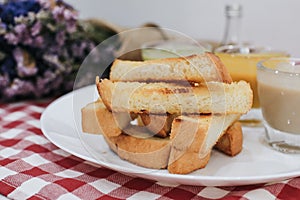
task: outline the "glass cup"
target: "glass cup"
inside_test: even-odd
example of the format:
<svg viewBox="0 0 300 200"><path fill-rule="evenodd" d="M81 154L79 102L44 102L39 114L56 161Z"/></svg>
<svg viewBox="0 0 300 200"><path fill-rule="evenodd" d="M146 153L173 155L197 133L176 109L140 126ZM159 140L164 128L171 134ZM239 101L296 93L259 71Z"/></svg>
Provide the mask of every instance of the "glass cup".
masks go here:
<svg viewBox="0 0 300 200"><path fill-rule="evenodd" d="M168 40L164 40L145 43L142 47L142 56L143 60L148 60L166 58L170 58L184 56L188 56L194 54L200 54L207 51L211 51L212 49L211 45L205 42L199 41L188 40L178 39L170 39Z"/></svg>
<svg viewBox="0 0 300 200"><path fill-rule="evenodd" d="M251 111L245 115L241 117L241 121L244 125L251 126L262 126L262 117L260 109L260 104L258 96L257 87L256 74L257 76L256 66L259 61L274 57L288 57L288 53L277 51L271 50L270 48L253 46L249 45L227 45L215 49L215 53L221 60L224 64L228 70L234 82L235 81L244 80L250 83L251 88L253 91L253 103Z"/></svg>
<svg viewBox="0 0 300 200"><path fill-rule="evenodd" d="M258 93L263 116L266 135L266 140L270 146L279 151L289 153L300 153L300 75L300 58L272 58L259 62L257 65L257 73Z"/></svg>

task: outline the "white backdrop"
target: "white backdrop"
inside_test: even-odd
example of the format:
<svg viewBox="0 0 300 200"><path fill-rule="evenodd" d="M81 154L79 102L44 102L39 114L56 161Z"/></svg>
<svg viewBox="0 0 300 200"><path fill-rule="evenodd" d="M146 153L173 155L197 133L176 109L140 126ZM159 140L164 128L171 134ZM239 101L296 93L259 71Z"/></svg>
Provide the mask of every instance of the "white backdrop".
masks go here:
<svg viewBox="0 0 300 200"><path fill-rule="evenodd" d="M222 39L225 22L224 10L225 4L232 3L240 3L243 7L242 32L242 40L256 44L269 46L275 49L287 51L293 56L300 56L300 0L239 0L174 0L66 0L80 11L81 18L97 17L118 25L129 27L136 27L147 22L153 22L165 28L169 28L186 34L196 39L205 39L219 41Z"/></svg>

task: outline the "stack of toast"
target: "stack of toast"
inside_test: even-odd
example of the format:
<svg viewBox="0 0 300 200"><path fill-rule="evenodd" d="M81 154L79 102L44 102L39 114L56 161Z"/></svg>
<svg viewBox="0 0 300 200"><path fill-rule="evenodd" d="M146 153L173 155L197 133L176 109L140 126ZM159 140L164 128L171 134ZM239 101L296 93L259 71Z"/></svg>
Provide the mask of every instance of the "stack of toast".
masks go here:
<svg viewBox="0 0 300 200"><path fill-rule="evenodd" d="M252 91L248 83L243 81L237 82L232 82L231 78L225 67L221 62L218 57L211 53L205 53L186 57L173 58L145 61L134 61L116 60L112 65L109 79L102 79L96 78L96 84L100 97L97 101L93 102L82 108L82 127L84 132L102 134L110 148L121 158L138 165L149 168L160 169L167 168L170 173L181 174L186 174L206 166L209 161L213 146L228 155L233 156L241 151L243 138L241 125L238 121L241 115L247 113L252 107Z"/></svg>

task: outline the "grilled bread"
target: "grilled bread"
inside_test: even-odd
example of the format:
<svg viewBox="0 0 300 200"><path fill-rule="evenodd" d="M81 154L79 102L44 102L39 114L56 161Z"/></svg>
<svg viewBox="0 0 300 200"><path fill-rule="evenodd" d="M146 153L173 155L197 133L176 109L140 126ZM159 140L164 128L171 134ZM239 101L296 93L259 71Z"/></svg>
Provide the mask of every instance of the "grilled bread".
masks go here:
<svg viewBox="0 0 300 200"><path fill-rule="evenodd" d="M139 113L145 111L150 113L161 114L169 113L170 114L183 114L206 113L239 114L243 114L247 112L251 109L253 95L249 84L244 81L236 82L228 84L219 82L210 82L205 85L194 86L186 85L181 85L170 83L151 83L129 82L113 82L107 79L101 80L97 79L96 82L98 91L104 103L108 109L117 112L128 112Z"/></svg>
<svg viewBox="0 0 300 200"><path fill-rule="evenodd" d="M114 114L108 110L106 108L101 99L98 99L97 101L90 103L81 109L82 123L82 128L83 132L98 134L101 133L106 133L109 137L121 135L120 134L122 133L122 129L126 128L132 120L132 115L131 115L127 113L114 113Z"/></svg>
<svg viewBox="0 0 300 200"><path fill-rule="evenodd" d="M111 119L113 114L107 110L101 100L86 105L82 110L88 110L88 112L82 112L82 123L83 131L89 133L103 134L104 137L110 148L120 156L120 158L141 166L150 168L159 169L165 168L169 165L170 171L174 173L187 173L196 169L205 167L210 157L210 151L199 152L206 140L212 142L213 140L208 138L211 134L219 137L217 144L215 145L220 151L232 156L240 152L242 148L242 132L239 122L235 122L224 132L226 126L238 116L234 115L228 116L215 116L215 118L210 115L196 116L187 117L183 116L178 117L173 121L171 139L169 136L162 138L154 136L151 132L129 124L126 119L126 127L122 130L116 125L115 121L105 121ZM213 129L209 131L209 125L217 124ZM113 134L116 129L122 132L119 134ZM190 163L190 159L194 160L193 164ZM210 145L206 145L206 148L210 149ZM173 145L171 140L176 139ZM96 116L100 114L101 118ZM184 167L185 163L189 165ZM101 127L105 125L105 129ZM199 157L201 152L201 158ZM223 136L218 136L218 134ZM186 144L185 146L181 144Z"/></svg>
<svg viewBox="0 0 300 200"><path fill-rule="evenodd" d="M202 83L212 81L223 82L228 83L233 82L226 68L222 63L218 57L211 53L206 52L202 54L187 56L189 57L171 58L142 61L137 61L115 60L111 68L110 76L110 80L114 81L135 82L145 82L149 81L162 82L171 82L178 81L193 82Z"/></svg>
<svg viewBox="0 0 300 200"><path fill-rule="evenodd" d="M213 147L226 131L230 125L234 123L240 116L237 114L233 114L229 115L201 115L190 117L184 116L180 116L174 119L172 124L172 128L170 136L172 143L170 155L168 165L168 170L170 173L181 174L186 174L201 168L205 167L210 157L210 154Z"/></svg>
<svg viewBox="0 0 300 200"><path fill-rule="evenodd" d="M146 131L142 133L140 131L139 135L122 134L118 136L114 137L108 137L104 133L104 138L111 149L121 158L137 165L144 167L156 169L163 169L167 167L171 148L171 142L169 137L165 138L161 138L155 137L149 132ZM126 131L128 133L134 132L135 127L129 126Z"/></svg>
<svg viewBox="0 0 300 200"><path fill-rule="evenodd" d="M240 122L237 121L231 125L227 130L225 134L223 134L221 138L220 137L214 147L220 151L230 156L234 156L241 152L242 151L243 139L242 127Z"/></svg>
<svg viewBox="0 0 300 200"><path fill-rule="evenodd" d="M150 131L157 136L163 138L168 137L171 131L171 127L173 120L179 115L175 114L171 115L171 114L160 115L150 114L146 112L143 112L139 114L139 115L143 125Z"/></svg>
<svg viewBox="0 0 300 200"><path fill-rule="evenodd" d="M238 154L241 150L243 137L241 126L237 119L251 109L253 95L249 84L244 81L233 82L227 70L217 57L211 53L193 55L183 58L172 58L138 62L117 60L113 63L110 74L110 79L100 79L96 76L96 84L101 100L94 103L103 105L90 105L82 109L82 127L85 132L102 133L108 145L120 158L144 167L158 169L167 168L170 173L181 174L186 174L206 166L210 158L213 147L231 156ZM142 121L143 126L131 125L132 115Z"/></svg>
<svg viewBox="0 0 300 200"><path fill-rule="evenodd" d="M241 123L237 121L233 123L217 142L214 147L224 153L230 156L234 156L238 154L242 149L243 137ZM172 123L175 118L179 116L175 115L157 115L144 113L140 115L141 117L142 122L149 131L150 131L157 136L160 137L164 138L169 136L170 135Z"/></svg>

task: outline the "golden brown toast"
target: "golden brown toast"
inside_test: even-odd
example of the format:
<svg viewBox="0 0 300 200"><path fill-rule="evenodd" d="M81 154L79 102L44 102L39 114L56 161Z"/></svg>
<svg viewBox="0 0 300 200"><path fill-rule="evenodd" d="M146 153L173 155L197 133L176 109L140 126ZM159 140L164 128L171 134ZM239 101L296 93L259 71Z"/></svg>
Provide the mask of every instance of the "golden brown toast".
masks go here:
<svg viewBox="0 0 300 200"><path fill-rule="evenodd" d="M129 82L113 82L107 79L101 80L97 79L96 82L99 94L107 108L116 112L128 112L139 113L145 111L150 113L161 114L169 113L170 114L187 114L202 113L243 114L247 112L251 109L253 96L252 91L249 84L244 81L236 82L228 84L219 82L210 82L205 85L194 86L186 85L182 85L171 83L151 83Z"/></svg>
<svg viewBox="0 0 300 200"><path fill-rule="evenodd" d="M206 166L209 160L214 146L221 151L231 156L235 155L241 151L243 138L241 126L237 121L241 115L249 111L252 105L253 94L249 84L244 81L233 82L228 72L217 56L211 53L198 54L182 58L171 58L139 62L116 60L111 68L110 79L101 80L96 76L96 84L98 92L102 100L101 106L82 110L82 126L84 130L94 132L101 130L105 139L112 150L118 154L120 158L141 166L158 169L167 168L170 173L181 174L186 174ZM132 115L137 116L144 126L132 125L131 120ZM92 112L93 109L101 110L102 113ZM100 128L93 124L98 122ZM96 116L97 119L87 120Z"/></svg>
<svg viewBox="0 0 300 200"><path fill-rule="evenodd" d="M226 132L218 141L215 146L215 148L228 155L233 156L234 156L239 153L242 149L243 136L242 131L241 123L237 121L231 125ZM172 122L178 116L176 115L157 115L145 113L144 112L141 116L142 124L146 125L147 129L157 136L162 137L167 137L170 135Z"/></svg>
<svg viewBox="0 0 300 200"><path fill-rule="evenodd" d="M102 119L108 119L112 118L112 112L106 112L107 110L99 100L87 105L90 111L83 114L82 117L82 127L99 127L95 129L101 130L101 132L93 132L100 135L102 132L105 139L112 150L118 154L121 158L138 165L150 168L160 169L166 168L169 163L169 170L174 173L188 173L188 172L196 169L205 167L209 159L210 152L200 159L199 156L199 150L206 136L205 130L210 127L206 125L211 121L210 117L204 116L201 120L195 119L198 116L190 117L179 117L174 124L172 138L168 137L165 138L153 137L153 134L144 130L144 133L135 133L135 127L129 125L123 130L121 134L110 134L115 131L116 126L111 124L103 129L100 127L96 113L101 113ZM242 148L242 130L238 127L240 126L239 122L235 122L218 140L217 146L219 150L229 155L236 155ZM171 152L171 142L177 134L176 145L177 147L172 146L172 155ZM184 138L183 142L189 146L184 147L181 145L180 138ZM215 123L223 122L224 121L221 117L217 118ZM200 123L199 127L195 127L195 122L198 120ZM192 127L198 131L198 135L193 134L193 129ZM179 122L181 118L185 119L188 123ZM192 136L193 141L185 141ZM84 132L88 132L94 129L85 129ZM187 130L191 130L184 135L183 135ZM188 125L189 129L183 128ZM220 125L219 130L223 129ZM230 123L228 121L223 125ZM171 154L172 158L168 159ZM96 109L92 112L91 111L92 109ZM186 163L189 165L187 168ZM91 104L97 104L92 106ZM128 134L124 134L125 131ZM181 133L176 133L177 131ZM190 162L192 158L192 163Z"/></svg>
<svg viewBox="0 0 300 200"><path fill-rule="evenodd" d="M149 168L158 169L163 169L167 167L171 148L171 143L169 138L163 138L153 137L149 132L144 132L142 137L135 135L136 136L126 134L122 134L118 136L114 137L107 137L105 134L104 137L110 148L121 158L137 165ZM134 132L134 130L129 130L137 127L129 126L125 132Z"/></svg>
<svg viewBox="0 0 300 200"><path fill-rule="evenodd" d="M217 142L215 146L215 148L224 153L230 156L234 156L241 152L243 143L243 138L242 127L240 122L237 121L231 125L226 132Z"/></svg>
<svg viewBox="0 0 300 200"><path fill-rule="evenodd" d="M175 114L170 114L160 115L150 114L146 112L143 112L139 114L139 115L143 125L150 131L157 136L164 138L169 136L169 135L171 131L171 127L173 120L179 115Z"/></svg>
<svg viewBox="0 0 300 200"><path fill-rule="evenodd" d="M184 57L172 58L168 58L153 60L141 61L115 60L111 68L110 75L110 80L114 81L135 82L171 82L178 81L202 83L212 81L231 83L232 80L226 68L217 56L211 53L207 52L206 53Z"/></svg>
<svg viewBox="0 0 300 200"><path fill-rule="evenodd" d="M127 113L114 113L114 114L108 110L106 108L101 99L99 98L97 101L90 103L81 109L81 113L82 121L81 119L83 133L84 132L97 134L102 133L104 133L111 137L113 136L117 136L121 134L123 129L128 126L128 125L132 119L131 115Z"/></svg>
<svg viewBox="0 0 300 200"><path fill-rule="evenodd" d="M201 168L205 167L210 157L211 152L213 147L226 131L230 125L240 118L238 114L231 114L229 115L196 115L192 117L182 116L177 117L173 120L170 138L172 142L171 150L168 165L168 170L170 173L181 174L186 174Z"/></svg>

